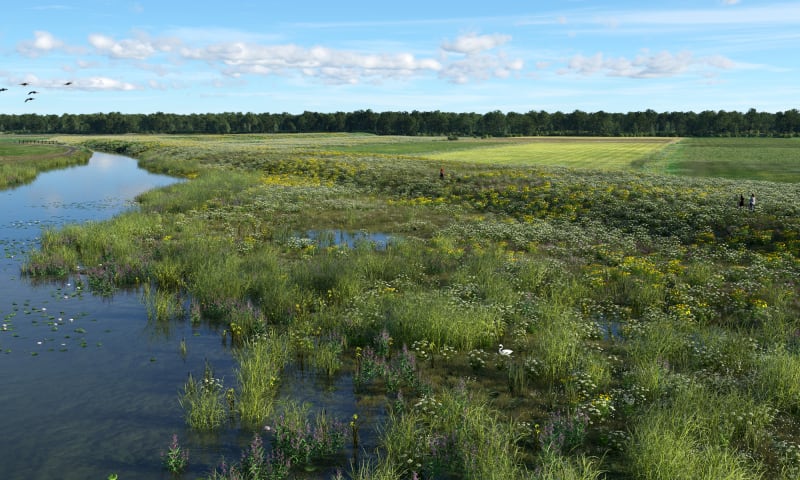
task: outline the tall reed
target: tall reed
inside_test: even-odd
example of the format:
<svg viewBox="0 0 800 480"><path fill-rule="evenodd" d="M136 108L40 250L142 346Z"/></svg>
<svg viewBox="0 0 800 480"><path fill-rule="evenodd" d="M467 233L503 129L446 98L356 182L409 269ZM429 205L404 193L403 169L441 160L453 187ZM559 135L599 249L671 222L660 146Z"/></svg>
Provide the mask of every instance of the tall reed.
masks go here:
<svg viewBox="0 0 800 480"><path fill-rule="evenodd" d="M270 332L247 341L243 348L236 351L236 356L238 367L236 375L239 391L236 406L242 423L251 427L257 427L264 422L273 413L276 394L280 385L284 367L289 362L290 352L287 337Z"/></svg>

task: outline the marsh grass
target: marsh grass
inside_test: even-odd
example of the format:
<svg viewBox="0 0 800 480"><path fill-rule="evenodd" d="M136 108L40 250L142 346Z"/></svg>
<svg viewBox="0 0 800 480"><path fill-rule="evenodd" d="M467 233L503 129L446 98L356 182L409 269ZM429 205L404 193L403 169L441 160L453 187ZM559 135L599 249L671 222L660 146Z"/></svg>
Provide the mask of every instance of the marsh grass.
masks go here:
<svg viewBox="0 0 800 480"><path fill-rule="evenodd" d="M651 479L694 478L712 479L717 478L745 479L760 478L763 467L759 462L748 464L747 457L732 447L732 442L739 441L746 447L748 442L762 443L765 428L769 422L769 416L754 423L738 418L750 406L747 402L741 403L733 399L720 403L720 397L699 386L690 384L677 392L674 403L666 408L654 407L640 419L628 446L628 454L632 474L638 477ZM730 406L743 410L729 410Z"/></svg>
<svg viewBox="0 0 800 480"><path fill-rule="evenodd" d="M163 290L146 283L143 288L142 299L147 309L148 320L157 322L159 324L164 324L176 319L183 318L185 314L185 310L183 305L183 301L177 293Z"/></svg>
<svg viewBox="0 0 800 480"><path fill-rule="evenodd" d="M760 355L756 363L756 369L754 386L756 395L764 399L769 399L778 408L793 414L795 418L800 418L800 359L797 354L789 352L782 348L778 348Z"/></svg>
<svg viewBox="0 0 800 480"><path fill-rule="evenodd" d="M279 403L277 414L270 429L274 435L274 449L293 466L310 466L315 462L338 452L344 446L346 431L344 424L336 419L329 416L324 409L311 414L309 405L291 400Z"/></svg>
<svg viewBox="0 0 800 480"><path fill-rule="evenodd" d="M340 338L333 337L328 339L319 339L310 353L308 362L315 370L324 374L329 377L334 377L341 370L343 365L342 356L344 349Z"/></svg>
<svg viewBox="0 0 800 480"><path fill-rule="evenodd" d="M499 313L495 308L479 305L464 305L452 302L452 297L436 293L410 292L400 297L385 297L381 307L386 311L387 325L399 342L410 344L417 340L425 339L437 345L449 344L458 350L465 350L492 345L502 334L504 327Z"/></svg>
<svg viewBox="0 0 800 480"><path fill-rule="evenodd" d="M252 427L256 427L266 421L274 412L275 400L281 381L284 368L289 361L290 353L287 337L270 332L248 340L244 348L238 350L236 354L238 365L237 371L238 397L236 404L237 410L242 423Z"/></svg>
<svg viewBox="0 0 800 480"><path fill-rule="evenodd" d="M381 433L385 450L381 461L390 464L392 470L400 472L404 478L416 474L421 478L442 476L460 478L523 478L523 472L518 463L518 452L514 444L515 437L511 426L499 420L483 402L470 398L465 389L443 392L441 396L424 396L408 406L406 411L392 414L385 430Z"/></svg>
<svg viewBox="0 0 800 480"><path fill-rule="evenodd" d="M148 168L182 172L195 180L139 196L141 208L107 222L44 232L41 252L31 253L25 269L39 276L92 272L99 284L116 287L152 282L166 292L183 292L192 299L191 320L220 326L238 363L235 391L223 399L199 397L197 412L232 405L243 429L260 429L275 413L278 386L286 385L285 368L304 369L337 381L352 373L356 401L384 402L391 415L381 426L377 449L352 468L353 479L419 475L438 478L597 478L603 470L612 478L792 478L798 430L798 286L800 247L800 190L796 184L632 173L651 160L608 174L593 168L589 157L575 170L539 166L450 163L445 183L436 178L440 162L423 158L435 145L383 145L400 141L366 136L294 136L168 137L106 137L92 140L93 146L136 154ZM398 239L381 250L365 241L351 248L305 238L300 232L335 230L345 227L389 234ZM576 441L548 449L514 427L520 419L532 424L573 426ZM753 190L761 202L755 212L739 212L733 198ZM497 363L499 342L515 350L512 358ZM649 154L664 169L677 145L661 156ZM252 465L268 465L263 447ZM524 153L527 146L491 144ZM582 431L575 418L588 417ZM406 149L415 156L388 154ZM362 424L362 438L374 426ZM201 391L194 381L185 391ZM200 414L197 424L212 423Z"/></svg>
<svg viewBox="0 0 800 480"><path fill-rule="evenodd" d="M12 142L20 137L13 137L0 141L0 189L18 186L32 181L42 172L77 165L85 165L91 156L91 152L84 148L70 148L63 145L49 145L27 144L20 145Z"/></svg>
<svg viewBox="0 0 800 480"><path fill-rule="evenodd" d="M179 399L179 403L183 409L186 422L191 428L202 431L210 431L219 429L228 417L225 406L222 381L214 376L211 366L206 363L202 379L196 380L190 372Z"/></svg>
<svg viewBox="0 0 800 480"><path fill-rule="evenodd" d="M543 480L598 480L604 477L605 471L600 467L601 459L591 457L584 455L580 455L576 457L563 456L548 450L543 453L538 459L540 463L534 470L535 478Z"/></svg>

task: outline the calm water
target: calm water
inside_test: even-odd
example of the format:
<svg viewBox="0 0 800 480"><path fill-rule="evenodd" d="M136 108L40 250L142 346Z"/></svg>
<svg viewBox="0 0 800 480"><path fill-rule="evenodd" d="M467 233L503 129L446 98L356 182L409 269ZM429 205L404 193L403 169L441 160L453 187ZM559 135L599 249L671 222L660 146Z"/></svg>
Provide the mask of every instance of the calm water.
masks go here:
<svg viewBox="0 0 800 480"><path fill-rule="evenodd" d="M3 325L0 331L0 431L3 437L0 452L0 479L104 479L111 473L117 473L121 479L165 477L158 457L173 432L190 442L193 436L185 430L176 395L190 371L201 374L206 357L216 366L221 377L231 366L230 356L221 345L217 334L206 327L194 329L188 322L175 324L168 333L148 327L146 311L137 292L120 292L107 300L77 289L74 278L60 282L34 285L18 273L25 251L36 247L42 228L90 220L103 220L132 207L131 200L140 192L177 182L174 178L146 173L131 158L95 153L87 165L41 174L35 182L12 190L0 191L0 313ZM181 338L186 338L189 353L183 359L178 348ZM208 455L229 453L208 448Z"/></svg>
<svg viewBox="0 0 800 480"><path fill-rule="evenodd" d="M207 436L187 430L177 398L189 372L201 377L207 359L226 388L235 386L232 356L214 329L177 320L166 330L149 325L140 292L118 292L110 299L79 290L75 277L59 282L34 283L18 274L26 250L37 247L42 228L108 218L134 206L131 201L140 192L177 182L174 178L150 174L138 168L134 159L95 152L88 165L44 173L31 184L0 193L0 359L0 479L105 479L113 472L122 480L145 478L172 478L162 467L160 453L167 447L173 433L178 433L182 446L190 450L190 469L182 478L200 478L223 457L236 461L253 435L234 426ZM381 405L356 401L349 374L330 381L306 374L289 372L282 388L296 400L307 401L346 422L354 412L368 424L378 424L383 416ZM362 429L362 446L374 445L375 435ZM186 339L187 356L179 354L180 339ZM346 467L348 452L344 452L340 464Z"/></svg>

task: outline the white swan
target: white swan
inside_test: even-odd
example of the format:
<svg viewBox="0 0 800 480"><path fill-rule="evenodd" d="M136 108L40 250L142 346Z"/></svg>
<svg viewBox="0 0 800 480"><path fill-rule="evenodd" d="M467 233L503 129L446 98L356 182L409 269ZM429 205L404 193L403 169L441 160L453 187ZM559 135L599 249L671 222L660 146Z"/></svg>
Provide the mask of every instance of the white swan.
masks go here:
<svg viewBox="0 0 800 480"><path fill-rule="evenodd" d="M510 356L513 352L513 350L504 348L502 344L500 344L499 347L498 353L503 356Z"/></svg>

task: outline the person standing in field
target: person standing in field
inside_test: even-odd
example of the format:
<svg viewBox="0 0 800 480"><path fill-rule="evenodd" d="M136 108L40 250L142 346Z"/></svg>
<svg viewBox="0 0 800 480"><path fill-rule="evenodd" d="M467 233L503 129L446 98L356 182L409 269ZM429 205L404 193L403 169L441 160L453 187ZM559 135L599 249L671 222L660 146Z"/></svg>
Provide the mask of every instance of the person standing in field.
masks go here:
<svg viewBox="0 0 800 480"><path fill-rule="evenodd" d="M749 209L750 211L754 211L756 204L756 198L753 192L751 194L749 202Z"/></svg>
<svg viewBox="0 0 800 480"><path fill-rule="evenodd" d="M445 177L444 168L442 167L441 169L440 167L439 178L443 180Z"/></svg>
<svg viewBox="0 0 800 480"><path fill-rule="evenodd" d="M740 194L739 200L739 204L738 205L741 210L745 205L745 200L744 196Z"/></svg>

